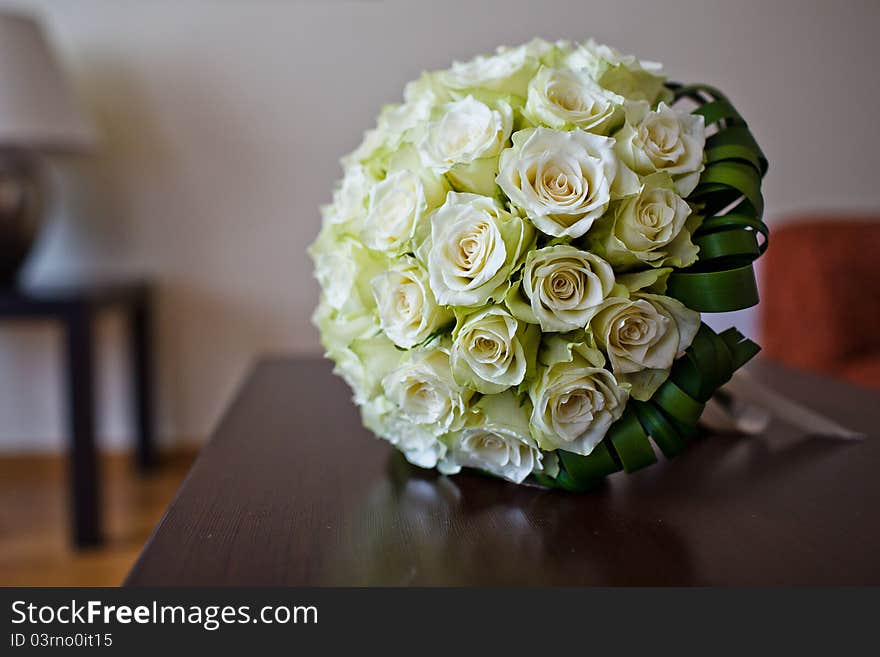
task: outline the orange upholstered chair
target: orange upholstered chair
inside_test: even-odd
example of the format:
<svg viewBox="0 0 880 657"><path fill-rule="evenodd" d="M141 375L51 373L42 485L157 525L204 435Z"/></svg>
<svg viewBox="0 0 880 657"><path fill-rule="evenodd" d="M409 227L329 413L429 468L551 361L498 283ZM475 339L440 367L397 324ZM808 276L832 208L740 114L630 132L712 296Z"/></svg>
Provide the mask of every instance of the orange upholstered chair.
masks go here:
<svg viewBox="0 0 880 657"><path fill-rule="evenodd" d="M880 217L856 219L811 217L790 221L772 229L769 249L761 261L761 342L765 356L786 364L844 378L859 384L880 389Z"/></svg>

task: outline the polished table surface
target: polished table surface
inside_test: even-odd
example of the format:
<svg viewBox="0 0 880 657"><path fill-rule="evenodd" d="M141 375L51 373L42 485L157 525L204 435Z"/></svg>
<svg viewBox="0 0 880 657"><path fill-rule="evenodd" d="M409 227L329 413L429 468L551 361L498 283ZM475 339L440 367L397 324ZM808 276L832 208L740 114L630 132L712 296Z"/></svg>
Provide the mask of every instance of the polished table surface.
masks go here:
<svg viewBox="0 0 880 657"><path fill-rule="evenodd" d="M345 383L331 375L330 364L320 360L278 358L261 361L248 379L141 554L126 583L134 585L839 585L880 583L880 394L761 362L752 367L753 374L782 393L869 435L859 442L810 436L777 422L761 436L712 435L697 441L675 460L661 462L633 475L617 474L596 492L579 495L517 486L468 472L447 478L410 466L362 427Z"/></svg>

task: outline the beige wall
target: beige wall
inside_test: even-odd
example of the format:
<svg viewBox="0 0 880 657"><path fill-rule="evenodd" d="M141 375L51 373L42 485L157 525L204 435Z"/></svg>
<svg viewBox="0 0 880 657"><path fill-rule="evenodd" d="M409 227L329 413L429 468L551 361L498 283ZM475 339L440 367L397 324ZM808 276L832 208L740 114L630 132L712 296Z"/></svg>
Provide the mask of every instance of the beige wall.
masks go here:
<svg viewBox="0 0 880 657"><path fill-rule="evenodd" d="M159 278L160 396L161 426L164 437L202 436L212 427L255 355L269 351L316 352L319 344L307 318L317 296L303 248L318 229L317 205L328 200L339 156L353 147L383 102L398 100L403 83L423 70L533 36L598 39L662 62L677 79L714 82L728 92L751 123L772 164L765 186L770 222L792 211L827 208L867 209L880 207L876 160L880 147L877 31L880 26L880 2L737 1L509 0L505 2L329 2L201 0L0 0L0 5L24 6L43 15L104 138L103 151L93 161L67 165L56 175L62 201L29 274L35 280L55 280L97 272L148 272ZM0 327L0 447L60 445L62 430L57 335L46 326ZM114 442L127 437L123 403L127 392L118 325L111 320L101 325L102 435ZM742 314L733 320L751 331L752 315Z"/></svg>

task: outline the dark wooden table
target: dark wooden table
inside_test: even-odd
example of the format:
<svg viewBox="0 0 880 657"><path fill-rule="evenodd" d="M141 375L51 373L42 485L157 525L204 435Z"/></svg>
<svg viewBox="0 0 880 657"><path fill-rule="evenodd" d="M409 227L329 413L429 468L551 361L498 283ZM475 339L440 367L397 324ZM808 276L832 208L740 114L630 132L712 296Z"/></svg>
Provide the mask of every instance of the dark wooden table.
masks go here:
<svg viewBox="0 0 880 657"><path fill-rule="evenodd" d="M598 492L580 495L520 487L467 472L449 479L409 466L388 446L363 429L345 384L331 375L328 362L278 358L260 362L202 453L126 580L129 585L840 585L880 583L880 395L760 362L751 369L764 382L870 436L861 443L807 436L779 423L757 438L715 434L699 441L675 460L663 461L633 475L616 475Z"/></svg>
<svg viewBox="0 0 880 657"><path fill-rule="evenodd" d="M140 470L147 470L154 463L152 400L151 286L144 281L126 281L113 283L96 283L36 288L0 288L0 319L59 321L64 331L68 422L70 435L70 480L71 484L72 538L75 547L88 547L102 542L100 479L95 441L95 355L93 330L97 314L106 308L117 308L126 314L131 362L134 423L137 437L136 462Z"/></svg>

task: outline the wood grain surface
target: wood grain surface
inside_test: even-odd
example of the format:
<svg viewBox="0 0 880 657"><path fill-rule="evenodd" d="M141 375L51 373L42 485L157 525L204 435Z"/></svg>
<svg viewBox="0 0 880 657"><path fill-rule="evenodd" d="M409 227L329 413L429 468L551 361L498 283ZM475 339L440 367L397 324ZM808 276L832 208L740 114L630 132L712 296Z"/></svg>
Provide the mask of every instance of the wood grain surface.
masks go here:
<svg viewBox="0 0 880 657"><path fill-rule="evenodd" d="M345 383L331 375L331 364L320 360L276 358L260 361L198 460L126 580L129 585L827 585L880 584L880 398L875 393L761 362L751 372L780 391L870 436L862 442L850 442L807 435L777 422L762 436L713 435L697 441L676 459L659 463L633 475L616 474L597 492L579 495L517 486L468 472L447 478L409 466L391 447L363 429Z"/></svg>

